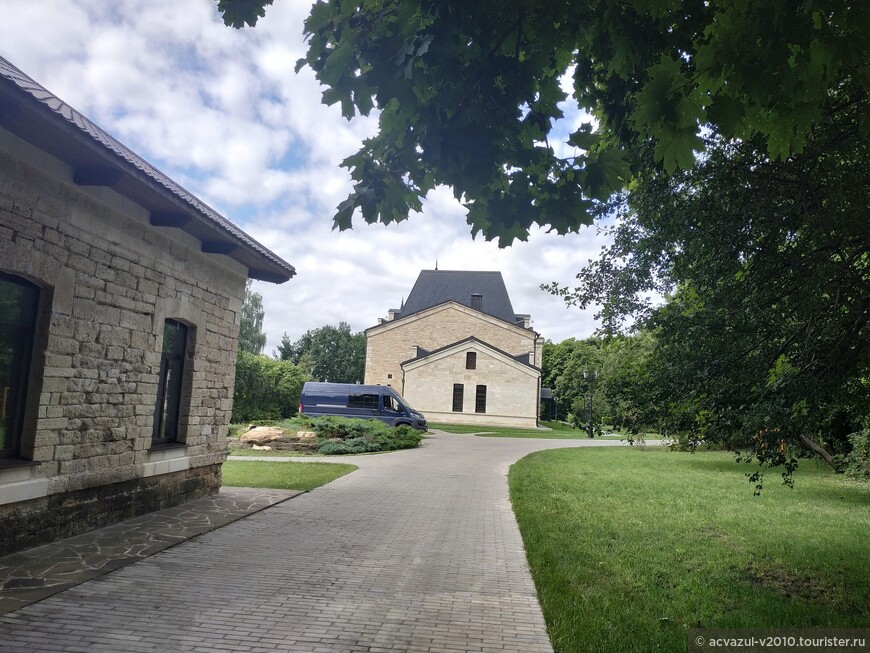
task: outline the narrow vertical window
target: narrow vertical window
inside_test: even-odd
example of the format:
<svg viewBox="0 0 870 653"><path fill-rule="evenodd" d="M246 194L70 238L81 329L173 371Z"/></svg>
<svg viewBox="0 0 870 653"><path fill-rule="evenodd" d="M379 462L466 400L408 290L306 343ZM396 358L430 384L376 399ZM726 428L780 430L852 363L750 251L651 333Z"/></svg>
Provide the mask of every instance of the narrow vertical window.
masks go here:
<svg viewBox="0 0 870 653"><path fill-rule="evenodd" d="M480 413L486 413L486 401L487 385L476 385L475 412Z"/></svg>
<svg viewBox="0 0 870 653"><path fill-rule="evenodd" d="M163 341L163 350L161 359L152 443L159 444L177 441L179 433L179 419L184 371L184 362L187 343L188 327L177 320L167 319L164 326Z"/></svg>
<svg viewBox="0 0 870 653"><path fill-rule="evenodd" d="M453 384L453 404L452 408L453 412L462 412L463 408L464 394L464 384Z"/></svg>
<svg viewBox="0 0 870 653"><path fill-rule="evenodd" d="M0 458L19 457L23 417L27 392L27 382L31 360L39 297L39 287L15 276L0 273Z"/></svg>
<svg viewBox="0 0 870 653"><path fill-rule="evenodd" d="M466 369L472 370L476 369L476 352L466 352Z"/></svg>
<svg viewBox="0 0 870 653"><path fill-rule="evenodd" d="M475 310L482 311L483 295L475 293L471 295L470 302L470 307Z"/></svg>

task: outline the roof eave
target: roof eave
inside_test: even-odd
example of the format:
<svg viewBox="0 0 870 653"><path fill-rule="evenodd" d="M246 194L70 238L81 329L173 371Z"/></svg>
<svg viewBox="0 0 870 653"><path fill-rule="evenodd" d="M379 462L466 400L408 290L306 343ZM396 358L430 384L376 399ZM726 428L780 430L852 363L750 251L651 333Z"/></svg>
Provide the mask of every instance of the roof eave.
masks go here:
<svg viewBox="0 0 870 653"><path fill-rule="evenodd" d="M281 284L296 275L296 268L273 253L123 145L85 117L64 103L0 57L0 89L0 125L18 137L70 166L73 171L72 183L81 186L105 186L150 212L152 226L156 228L178 228L197 238L204 253L225 255L246 267L250 278Z"/></svg>

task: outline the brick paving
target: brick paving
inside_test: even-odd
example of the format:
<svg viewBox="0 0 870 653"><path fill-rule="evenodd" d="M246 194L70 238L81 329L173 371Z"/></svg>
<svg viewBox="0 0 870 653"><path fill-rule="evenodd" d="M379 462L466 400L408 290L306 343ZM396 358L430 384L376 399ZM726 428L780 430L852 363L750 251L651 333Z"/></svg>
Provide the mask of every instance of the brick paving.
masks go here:
<svg viewBox="0 0 870 653"><path fill-rule="evenodd" d="M435 433L420 449L351 458L361 469L313 491L274 506L145 559L0 617L0 651L211 651L332 653L393 652L552 653L551 647L509 500L506 476L509 465L531 451L565 446L620 446L618 441L505 439Z"/></svg>

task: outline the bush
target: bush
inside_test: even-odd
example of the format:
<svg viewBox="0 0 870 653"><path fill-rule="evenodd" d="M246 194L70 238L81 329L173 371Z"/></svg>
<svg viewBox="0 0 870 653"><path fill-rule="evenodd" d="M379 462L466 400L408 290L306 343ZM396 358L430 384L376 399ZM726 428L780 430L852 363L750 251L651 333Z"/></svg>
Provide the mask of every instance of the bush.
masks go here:
<svg viewBox="0 0 870 653"><path fill-rule="evenodd" d="M236 423L263 420L271 420L291 417L297 413L302 387L308 378L299 367L288 361L279 361L265 356L239 351L236 363L236 374L232 421Z"/></svg>
<svg viewBox="0 0 870 653"><path fill-rule="evenodd" d="M352 419L337 417L318 417L312 420L312 428L321 440L317 448L318 453L330 455L340 455L404 449L418 446L422 440L422 434L411 427L406 425L391 427L377 420Z"/></svg>
<svg viewBox="0 0 870 653"><path fill-rule="evenodd" d="M847 475L860 478L870 478L870 428L867 428L849 435L848 439L851 445L851 452L845 458L844 471Z"/></svg>

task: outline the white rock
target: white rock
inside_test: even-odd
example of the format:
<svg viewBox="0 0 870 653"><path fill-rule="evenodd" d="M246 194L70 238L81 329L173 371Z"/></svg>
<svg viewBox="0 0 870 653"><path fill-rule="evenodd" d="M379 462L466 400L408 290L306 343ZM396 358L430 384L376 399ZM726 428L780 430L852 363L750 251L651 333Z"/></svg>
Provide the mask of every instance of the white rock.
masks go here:
<svg viewBox="0 0 870 653"><path fill-rule="evenodd" d="M271 441L277 440L283 436L284 430L274 427L262 427L255 427L249 430L240 437L241 443L255 443L261 445Z"/></svg>

